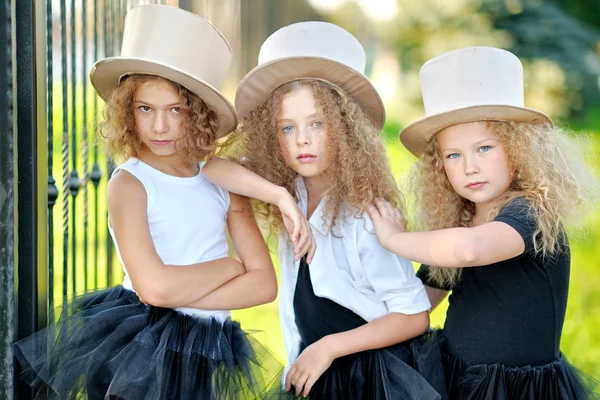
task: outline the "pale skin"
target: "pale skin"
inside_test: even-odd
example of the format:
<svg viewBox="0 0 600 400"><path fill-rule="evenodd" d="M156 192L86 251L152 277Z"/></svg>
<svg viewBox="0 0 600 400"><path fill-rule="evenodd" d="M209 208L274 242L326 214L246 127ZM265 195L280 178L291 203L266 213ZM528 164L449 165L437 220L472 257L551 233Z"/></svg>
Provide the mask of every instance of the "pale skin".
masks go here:
<svg viewBox="0 0 600 400"><path fill-rule="evenodd" d="M232 194L230 208L227 215L227 226L240 261L228 257L181 267L164 264L157 253L150 234L146 212L147 198L143 185L132 175L125 171L121 171L109 181L107 194L109 217L123 259L138 295L146 302L155 306L174 308L187 306L220 309L242 308L269 302L275 299L277 291L275 274L268 250L243 197ZM153 80L139 85L134 96L134 113L137 132L145 146L139 157L145 163L167 174L182 177L191 177L198 173L199 165L185 160L176 150L174 142L183 135L179 95L172 85L162 80Z"/></svg>
<svg viewBox="0 0 600 400"><path fill-rule="evenodd" d="M291 237L295 253L295 259L298 260L306 254L308 260L312 261L316 249L316 245L310 225L299 209L297 203L287 190L274 184L251 172L240 165L228 160L213 157L203 168L203 174L212 182L231 192L248 197L252 197L267 203L276 205L282 213L285 227Z"/></svg>
<svg viewBox="0 0 600 400"><path fill-rule="evenodd" d="M283 215L285 228L291 236L294 247L296 260L306 255L308 260L312 260L316 250L316 246L310 225L299 209L296 202L287 190L270 182L232 161L214 157L205 164L202 171L204 176L212 182L231 192L247 197L251 197L277 206ZM149 102L153 99L137 97L134 106L138 113L142 109L149 112L141 113L142 117L136 119L137 124L148 123L152 120L155 125L156 132L160 134L169 125L180 124L183 116L179 113L181 100L174 93L168 98L169 103L164 102L158 108ZM175 140L173 139L159 145L148 139L145 143L159 155L175 151ZM152 81L141 85L141 91L148 85L158 84L162 94L172 86L166 81L161 79ZM181 172L165 166L163 172L175 175ZM191 177L197 173L197 166L193 168Z"/></svg>
<svg viewBox="0 0 600 400"><path fill-rule="evenodd" d="M407 315L399 313L390 313L355 329L326 336L308 347L302 352L291 367L286 377L285 388L289 391L294 386L297 395L308 396L314 384L336 358L363 351L382 348L407 340L425 332L429 325L429 316L427 312L413 315ZM328 151L325 140L327 131L323 124L323 114L317 109L311 90L302 86L290 92L283 100L278 122L278 140L287 165L304 178L308 193L308 219L313 214L326 190L322 174L326 166L324 162Z"/></svg>
<svg viewBox="0 0 600 400"><path fill-rule="evenodd" d="M471 122L448 127L438 133L439 150L443 160L444 170L451 185L458 194L475 203L475 213L471 227L459 227L426 232L405 232L404 225L400 213L384 200L376 200L374 205L370 205L367 210L373 221L378 239L383 247L401 256L421 263L443 267L465 267L486 266L522 255L525 249L524 240L516 230L507 224L498 221L486 222L488 212L498 198L508 190L513 180L514 172L509 164L506 150L498 140L487 128L484 122ZM431 288L427 288L432 304L437 305L447 295L446 291Z"/></svg>

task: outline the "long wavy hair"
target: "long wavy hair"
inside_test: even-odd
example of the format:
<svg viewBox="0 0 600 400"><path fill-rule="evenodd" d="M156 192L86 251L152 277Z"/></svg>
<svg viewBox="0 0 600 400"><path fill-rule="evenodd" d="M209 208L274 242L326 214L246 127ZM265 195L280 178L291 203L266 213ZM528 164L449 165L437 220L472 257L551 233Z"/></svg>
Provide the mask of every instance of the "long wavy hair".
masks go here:
<svg viewBox="0 0 600 400"><path fill-rule="evenodd" d="M181 111L184 116L183 121L185 134L175 144L178 152L191 162L197 162L201 160L207 160L214 155L216 147L216 135L219 125L219 116L202 99L184 87L167 79L153 75L138 74L125 77L111 93L103 109L103 118L98 128L99 137L105 141L107 152L116 162L122 162L131 157L139 157L144 147L143 143L140 139L136 130L134 112L134 101L136 91L140 84L158 81L165 82L173 86L178 93L181 100Z"/></svg>
<svg viewBox="0 0 600 400"><path fill-rule="evenodd" d="M488 121L485 127L498 138L508 155L509 164L515 173L510 187L501 197L497 199L487 215L487 221L493 220L504 206L512 200L519 197L527 199L530 204L530 213L536 218L537 226L533 238L535 252L545 257L554 256L565 242L561 240L562 224L576 209L576 205L584 201L591 192L586 192L585 187L592 188L593 183L597 181L577 150L577 143L560 128L545 125L510 122ZM416 192L417 210L417 218L423 230L433 230L454 227L470 227L475 211L475 204L457 194L453 189L445 173L437 138L435 134L411 173L411 187ZM453 285L459 278L462 269L432 266L429 274L435 283Z"/></svg>
<svg viewBox="0 0 600 400"><path fill-rule="evenodd" d="M381 135L359 104L338 87L327 82L314 79L303 79L287 83L274 90L265 102L243 119L241 126L234 135L232 142L238 144L243 156L242 163L248 168L269 181L285 188L297 199L295 188L296 172L287 165L280 147L277 135L277 123L283 99L293 91L305 87L312 91L317 108L324 116L323 123L327 133L328 158L323 175L328 187L323 221L332 230L337 220L344 217L341 213L345 204L350 206L356 217L362 217L368 204L376 197L383 198L403 211L400 194L391 171ZM256 212L266 217L272 233L277 233L282 225L282 217L277 207L254 201L253 206Z"/></svg>

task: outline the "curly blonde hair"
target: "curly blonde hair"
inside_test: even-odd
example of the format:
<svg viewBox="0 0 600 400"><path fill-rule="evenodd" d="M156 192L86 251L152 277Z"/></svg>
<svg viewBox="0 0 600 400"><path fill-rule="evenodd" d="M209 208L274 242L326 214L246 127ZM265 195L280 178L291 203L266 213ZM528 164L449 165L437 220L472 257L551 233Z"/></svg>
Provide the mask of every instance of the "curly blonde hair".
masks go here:
<svg viewBox="0 0 600 400"><path fill-rule="evenodd" d="M184 116L184 136L177 141L176 148L189 162L196 162L209 159L214 155L216 147L217 132L219 125L219 116L199 97L184 87L167 79L152 75L136 74L125 77L111 93L103 109L103 119L98 128L99 137L105 140L107 152L115 161L120 162L124 161L131 157L139 157L144 147L136 131L134 112L135 93L140 84L156 81L165 82L173 86L178 93L181 100L181 111Z"/></svg>
<svg viewBox="0 0 600 400"><path fill-rule="evenodd" d="M576 151L576 144L561 128L535 124L495 121L487 121L486 126L500 141L508 155L509 164L515 173L510 187L494 204L487 216L487 221L493 220L505 205L515 198L522 197L529 201L531 214L537 220L537 227L533 235L534 249L536 253L546 257L555 255L565 243L561 240L562 224L575 210L575 206L586 199L585 187L597 180ZM457 194L453 189L445 173L437 138L435 134L412 171L412 186L416 193L418 220L423 230L434 230L455 227L469 227L475 212L475 204ZM431 280L440 285L452 285L459 279L461 268L431 267L429 273Z"/></svg>
<svg viewBox="0 0 600 400"><path fill-rule="evenodd" d="M359 104L338 87L327 82L314 79L303 79L287 83L274 90L267 100L243 119L241 128L236 132L234 140L245 152L242 162L248 168L274 184L284 187L297 199L295 188L296 172L287 165L280 147L277 135L277 123L283 99L292 91L305 87L312 91L317 108L324 116L323 125L327 132L328 159L323 174L328 190L323 222L332 230L337 219L343 217L340 213L344 204L351 206L357 217L362 217L366 207L376 197L383 198L403 211L400 194L391 171L381 135ZM272 232L277 233L282 223L282 217L277 207L267 204L255 202L253 205L256 212L266 217Z"/></svg>

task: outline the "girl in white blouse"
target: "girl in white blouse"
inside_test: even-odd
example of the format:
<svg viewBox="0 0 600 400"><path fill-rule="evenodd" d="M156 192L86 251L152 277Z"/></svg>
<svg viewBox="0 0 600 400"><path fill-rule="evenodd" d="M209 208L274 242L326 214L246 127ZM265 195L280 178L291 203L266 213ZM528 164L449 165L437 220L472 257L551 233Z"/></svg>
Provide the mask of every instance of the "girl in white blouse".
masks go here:
<svg viewBox="0 0 600 400"><path fill-rule="evenodd" d="M314 399L435 399L440 397L432 385L443 387L443 383L430 377L431 385L419 372L409 343L428 329L430 304L423 285L415 275L412 263L384 249L378 242L365 207L375 196L400 206L399 193L390 169L380 134L385 114L379 95L364 75L365 53L359 42L346 31L332 24L319 22L304 22L282 28L267 39L261 48L258 66L243 79L236 96L236 107L244 122L239 137L244 139L246 166L268 180L285 188L295 196L314 233L317 249L312 260L298 259L282 226L282 218L278 209L267 204L254 205L268 218L271 228L279 232L279 255L281 263L280 318L289 361L284 387L291 395L304 395Z"/></svg>

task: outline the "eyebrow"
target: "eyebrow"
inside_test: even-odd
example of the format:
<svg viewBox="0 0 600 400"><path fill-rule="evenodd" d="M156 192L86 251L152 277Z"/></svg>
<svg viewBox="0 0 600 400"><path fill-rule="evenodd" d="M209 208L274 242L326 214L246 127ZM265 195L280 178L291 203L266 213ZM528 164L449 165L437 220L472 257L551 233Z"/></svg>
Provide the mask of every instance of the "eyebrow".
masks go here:
<svg viewBox="0 0 600 400"><path fill-rule="evenodd" d="M155 106L155 105L145 101L141 100L134 100L134 103L138 103L150 106ZM164 107L169 107L180 106L181 104L181 102L175 102L177 103L173 103L165 105Z"/></svg>
<svg viewBox="0 0 600 400"><path fill-rule="evenodd" d="M318 114L320 113L313 113L305 118L305 120L306 120L321 116ZM289 121L289 122L293 122L293 120L291 119L285 118L277 119L278 123Z"/></svg>
<svg viewBox="0 0 600 400"><path fill-rule="evenodd" d="M483 139L473 144L474 147L476 147L480 145L480 144L489 140L497 140L497 138L493 137L489 137L484 139ZM450 151L456 151L461 149L453 148L445 148L441 150L443 151L441 152Z"/></svg>

